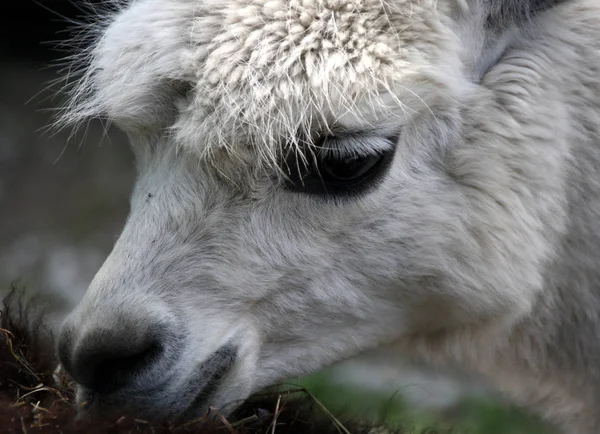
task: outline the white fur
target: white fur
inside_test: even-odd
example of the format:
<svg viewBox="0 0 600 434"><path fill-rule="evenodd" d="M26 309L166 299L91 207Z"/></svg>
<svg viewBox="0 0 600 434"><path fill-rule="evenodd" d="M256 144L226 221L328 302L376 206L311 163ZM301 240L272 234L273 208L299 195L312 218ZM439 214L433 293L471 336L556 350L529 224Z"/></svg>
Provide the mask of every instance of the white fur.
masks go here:
<svg viewBox="0 0 600 434"><path fill-rule="evenodd" d="M125 314L141 329L153 321L171 322L186 332L181 355L168 370L171 381L147 400L156 413L183 412L190 401L172 403L172 399L209 355L231 341L240 348L234 368L220 385L213 404L222 405L289 376L303 374L377 346L397 345L436 362L456 364L484 375L514 398L578 434L596 433L600 427L600 370L592 363L600 354L594 331L600 332L600 258L589 254L600 247L600 182L595 164L600 164L600 8L595 0L571 0L524 20L485 22L500 0L136 0L121 8L107 23L89 58L89 64L64 118L75 123L93 116L108 117L128 133L138 160L139 176L132 198L132 212L118 243L65 326L73 355L95 329L116 330L116 317ZM285 191L278 177L277 159L290 147L301 153L297 133L342 135L346 130L367 132L378 147L378 138L401 132L392 166L381 185L364 195L340 202ZM573 362L573 372L564 373L565 360Z"/></svg>

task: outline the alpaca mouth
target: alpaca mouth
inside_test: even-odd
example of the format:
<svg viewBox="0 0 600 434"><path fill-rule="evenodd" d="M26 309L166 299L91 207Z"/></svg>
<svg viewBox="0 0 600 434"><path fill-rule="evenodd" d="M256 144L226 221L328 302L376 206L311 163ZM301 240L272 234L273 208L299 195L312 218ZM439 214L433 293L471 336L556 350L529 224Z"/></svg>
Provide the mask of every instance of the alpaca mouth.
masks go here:
<svg viewBox="0 0 600 434"><path fill-rule="evenodd" d="M214 353L199 366L195 373L194 378L190 380L193 385L193 390L198 391L190 404L184 412L177 418L184 421L199 417L204 412L208 409L221 384L233 367L237 359L238 351L235 346L229 344L222 347Z"/></svg>
<svg viewBox="0 0 600 434"><path fill-rule="evenodd" d="M77 399L79 408L78 415L79 419L97 418L105 414L110 414L123 411L140 416L148 420L173 419L179 422L185 422L202 417L213 403L217 391L237 360L238 350L234 345L225 345L218 350L200 364L194 372L191 378L184 380L187 386L179 387L175 386L173 376L149 387L120 390L116 393L107 395L78 385Z"/></svg>

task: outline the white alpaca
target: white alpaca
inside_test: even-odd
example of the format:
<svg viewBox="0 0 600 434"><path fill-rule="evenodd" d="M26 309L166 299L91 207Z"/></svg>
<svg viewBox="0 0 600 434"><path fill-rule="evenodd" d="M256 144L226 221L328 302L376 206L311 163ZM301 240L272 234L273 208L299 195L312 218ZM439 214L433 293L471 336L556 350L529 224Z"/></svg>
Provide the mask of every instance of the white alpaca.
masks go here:
<svg viewBox="0 0 600 434"><path fill-rule="evenodd" d="M434 362L457 365L480 374L516 400L563 426L570 434L600 433L600 189L600 2L594 0L135 0L121 3L103 22L95 45L81 57L87 64L64 119L76 123L98 115L112 120L128 133L137 158L138 174L128 222L108 259L62 330L59 347L62 363L79 384L78 395L90 413L123 404L147 415L187 418L202 414L207 405L223 406L286 377L304 374L375 347L396 346Z"/></svg>

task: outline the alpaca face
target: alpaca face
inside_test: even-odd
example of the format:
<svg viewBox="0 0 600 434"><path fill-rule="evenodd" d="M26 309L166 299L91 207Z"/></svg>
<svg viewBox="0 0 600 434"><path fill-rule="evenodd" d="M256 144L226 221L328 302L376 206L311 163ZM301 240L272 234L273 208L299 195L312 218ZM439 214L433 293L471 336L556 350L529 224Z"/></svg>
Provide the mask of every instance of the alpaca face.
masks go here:
<svg viewBox="0 0 600 434"><path fill-rule="evenodd" d="M540 282L536 273L506 273L500 257L483 258L467 214L468 200L453 171L453 149L464 141L462 126L465 109L480 90L476 81L495 62L509 36L483 24L497 3L423 0L316 0L292 1L138 0L118 11L103 30L73 103L70 120L99 115L108 116L129 134L137 159L138 177L131 201L131 213L120 238L83 299L64 324L59 347L62 363L78 383L79 402L88 401L85 411L98 412L126 406L150 416L187 417L201 416L209 404L229 410L255 390L291 376L304 374L373 347L389 344L406 335L516 317L527 311ZM538 256L530 251L536 244L525 238L519 267L532 267Z"/></svg>

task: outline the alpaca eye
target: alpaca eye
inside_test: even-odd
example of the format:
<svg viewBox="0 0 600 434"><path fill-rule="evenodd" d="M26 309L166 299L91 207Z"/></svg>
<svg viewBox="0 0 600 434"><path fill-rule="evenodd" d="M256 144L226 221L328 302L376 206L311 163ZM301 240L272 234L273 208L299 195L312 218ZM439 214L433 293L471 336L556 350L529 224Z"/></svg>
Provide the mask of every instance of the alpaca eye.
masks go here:
<svg viewBox="0 0 600 434"><path fill-rule="evenodd" d="M375 154L377 155L356 156L340 159L336 158L326 157L320 160L317 165L322 178L325 181L338 184L359 182L362 177L368 176L371 170L375 169L376 167L385 156L382 154Z"/></svg>
<svg viewBox="0 0 600 434"><path fill-rule="evenodd" d="M325 196L351 196L366 192L380 181L390 165L394 152L396 139L371 138L375 143L375 149L365 152L363 147L362 153L330 147L321 147L321 150L314 155L307 156L308 161L299 161L298 156L294 155L286 160L284 167L287 177L285 185L288 190L300 193ZM361 143L365 145L369 143L367 138L361 139Z"/></svg>

